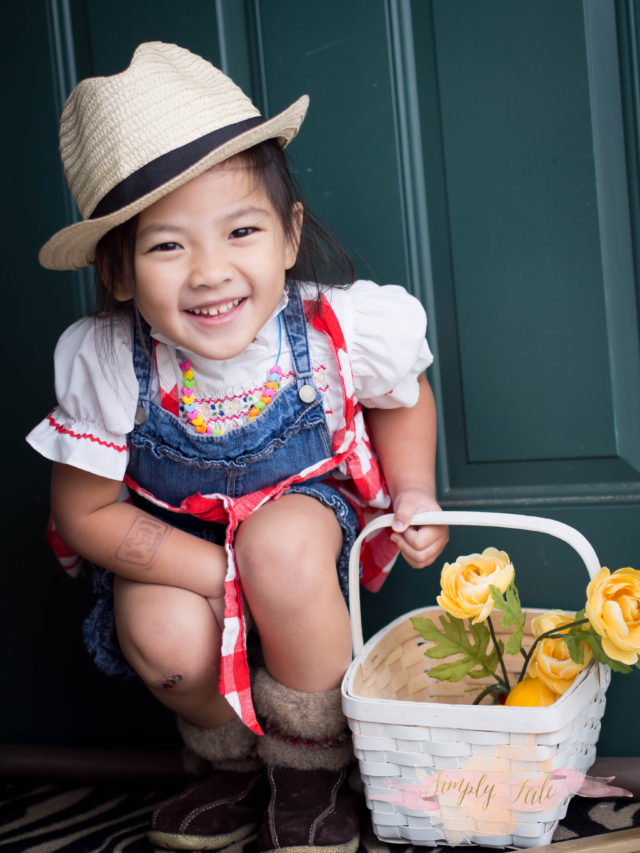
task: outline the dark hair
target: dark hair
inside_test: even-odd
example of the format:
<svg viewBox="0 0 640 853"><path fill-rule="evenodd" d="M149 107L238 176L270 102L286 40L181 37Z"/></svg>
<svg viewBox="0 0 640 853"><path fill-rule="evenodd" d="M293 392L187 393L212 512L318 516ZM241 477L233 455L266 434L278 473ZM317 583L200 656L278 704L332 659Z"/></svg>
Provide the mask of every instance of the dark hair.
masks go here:
<svg viewBox="0 0 640 853"><path fill-rule="evenodd" d="M96 311L110 315L135 309L135 284L133 263L137 225L137 216L109 231L97 244L95 265L96 271ZM303 205L303 219L299 248L295 264L287 275L293 280L331 286L347 286L354 282L355 272L351 259L333 236L308 207ZM241 162L253 175L258 185L264 189L282 224L286 239L295 237L297 227L296 212L302 200L293 180L285 153L276 140L270 139L234 156L232 160ZM125 286L133 295L133 299L125 303L118 302L113 294L114 289Z"/></svg>
<svg viewBox="0 0 640 853"><path fill-rule="evenodd" d="M268 140L235 156L253 173L258 184L263 187L281 222L287 239L294 236L296 229L296 204L302 204L304 213L299 248L295 264L289 272L290 279L332 286L348 285L354 282L355 272L351 259L328 229L304 203L292 177L285 152L276 140Z"/></svg>

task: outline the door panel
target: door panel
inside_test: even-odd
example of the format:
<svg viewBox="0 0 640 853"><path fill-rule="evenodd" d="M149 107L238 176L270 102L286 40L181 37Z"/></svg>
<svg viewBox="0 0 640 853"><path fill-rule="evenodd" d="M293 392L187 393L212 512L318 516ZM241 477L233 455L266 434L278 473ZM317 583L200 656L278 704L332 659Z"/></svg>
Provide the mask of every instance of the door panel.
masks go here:
<svg viewBox="0 0 640 853"><path fill-rule="evenodd" d="M614 456L616 450L598 223L598 206L582 9L579 4L493 2L472 4L446 1L434 3L434 29L450 223L454 282L469 463ZM565 405L569 388L573 405Z"/></svg>
<svg viewBox="0 0 640 853"><path fill-rule="evenodd" d="M450 265L436 284L437 317L453 313L456 351L447 357L460 386L443 389L442 403L449 451L445 461L449 498L465 502L486 500L485 487L527 500L536 486L535 498L550 501L572 494L581 500L586 489L606 500L617 494L638 494L638 447L632 435L640 401L638 334L622 125L613 10L611 4L468 2L434 2L429 22L423 4L414 4L414 25L430 35L420 43L435 55L435 75L417 81L423 102L438 100L444 155L432 167L444 170L444 189L428 198L435 215L448 212ZM434 130L422 124L424 136Z"/></svg>

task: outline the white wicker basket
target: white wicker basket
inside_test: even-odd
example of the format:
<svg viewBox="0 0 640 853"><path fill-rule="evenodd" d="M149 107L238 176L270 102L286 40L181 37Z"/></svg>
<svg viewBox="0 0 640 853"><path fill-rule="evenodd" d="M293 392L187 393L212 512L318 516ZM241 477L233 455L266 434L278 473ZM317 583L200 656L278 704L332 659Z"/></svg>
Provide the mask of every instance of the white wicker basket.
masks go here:
<svg viewBox="0 0 640 853"><path fill-rule="evenodd" d="M401 616L363 645L359 593L359 557L362 540L377 529L391 524L392 514L376 519L362 531L352 550L350 568L350 608L354 658L342 682L342 704L350 726L375 833L382 841L425 845L483 845L499 847L525 848L548 844L559 821L563 818L572 794L552 772L570 768L583 775L593 763L610 673L608 667L593 663L581 673L569 690L552 705L540 708L472 705L473 698L486 682L473 679L473 693L465 679L457 685L429 678L425 671L437 662L425 657L422 642L409 620L416 614L436 619L440 611L438 607L421 608ZM601 569L595 551L586 539L574 529L555 520L510 514L458 512L417 514L413 523L503 527L542 532L563 539L579 553L591 578ZM524 646L529 647L532 637L525 632ZM535 612L528 608L527 629Z"/></svg>

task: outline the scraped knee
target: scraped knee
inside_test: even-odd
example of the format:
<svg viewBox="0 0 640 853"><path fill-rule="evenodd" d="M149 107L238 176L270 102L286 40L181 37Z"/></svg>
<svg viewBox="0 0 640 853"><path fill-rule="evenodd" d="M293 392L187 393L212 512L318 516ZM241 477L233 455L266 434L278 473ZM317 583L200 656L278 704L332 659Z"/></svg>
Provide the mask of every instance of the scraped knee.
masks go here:
<svg viewBox="0 0 640 853"><path fill-rule="evenodd" d="M115 587L116 623L118 638L124 656L141 678L152 690L161 692L190 690L204 679L215 677L219 666L220 631L211 608L205 598L180 588L158 587L148 584L125 585L119 584Z"/></svg>
<svg viewBox="0 0 640 853"><path fill-rule="evenodd" d="M179 673L171 673L159 682L157 686L159 689L166 690L171 690L182 685L184 681L184 677Z"/></svg>

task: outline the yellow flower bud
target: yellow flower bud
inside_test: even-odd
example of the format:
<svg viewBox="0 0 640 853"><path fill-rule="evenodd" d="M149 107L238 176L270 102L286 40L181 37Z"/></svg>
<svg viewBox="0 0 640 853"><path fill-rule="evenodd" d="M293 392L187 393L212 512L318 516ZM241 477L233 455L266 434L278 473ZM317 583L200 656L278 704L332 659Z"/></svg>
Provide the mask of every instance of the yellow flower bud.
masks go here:
<svg viewBox="0 0 640 853"><path fill-rule="evenodd" d="M528 666L528 675L545 683L552 690L561 696L571 685L576 677L588 664L592 658L592 653L590 648L586 643L582 645L584 657L582 665L573 661L566 643L562 638L551 638L547 637L537 643ZM549 631L561 629L563 625L569 624L575 620L575 614L567 613L559 610L555 610L538 615L531 622L533 634L536 638Z"/></svg>
<svg viewBox="0 0 640 853"><path fill-rule="evenodd" d="M442 595L438 596L437 601L441 608L453 616L462 619L471 618L474 623L482 622L489 616L494 606L489 587L494 584L503 594L514 578L514 569L507 553L491 547L486 549L480 554L473 554L466 556L461 556L452 564L446 563L442 569L441 582Z"/></svg>
<svg viewBox="0 0 640 853"><path fill-rule="evenodd" d="M627 567L611 573L608 568L603 567L587 587L587 602L585 606L585 613L592 626L602 638L602 648L609 657L625 664L632 665L637 662L640 649L640 571Z"/></svg>

